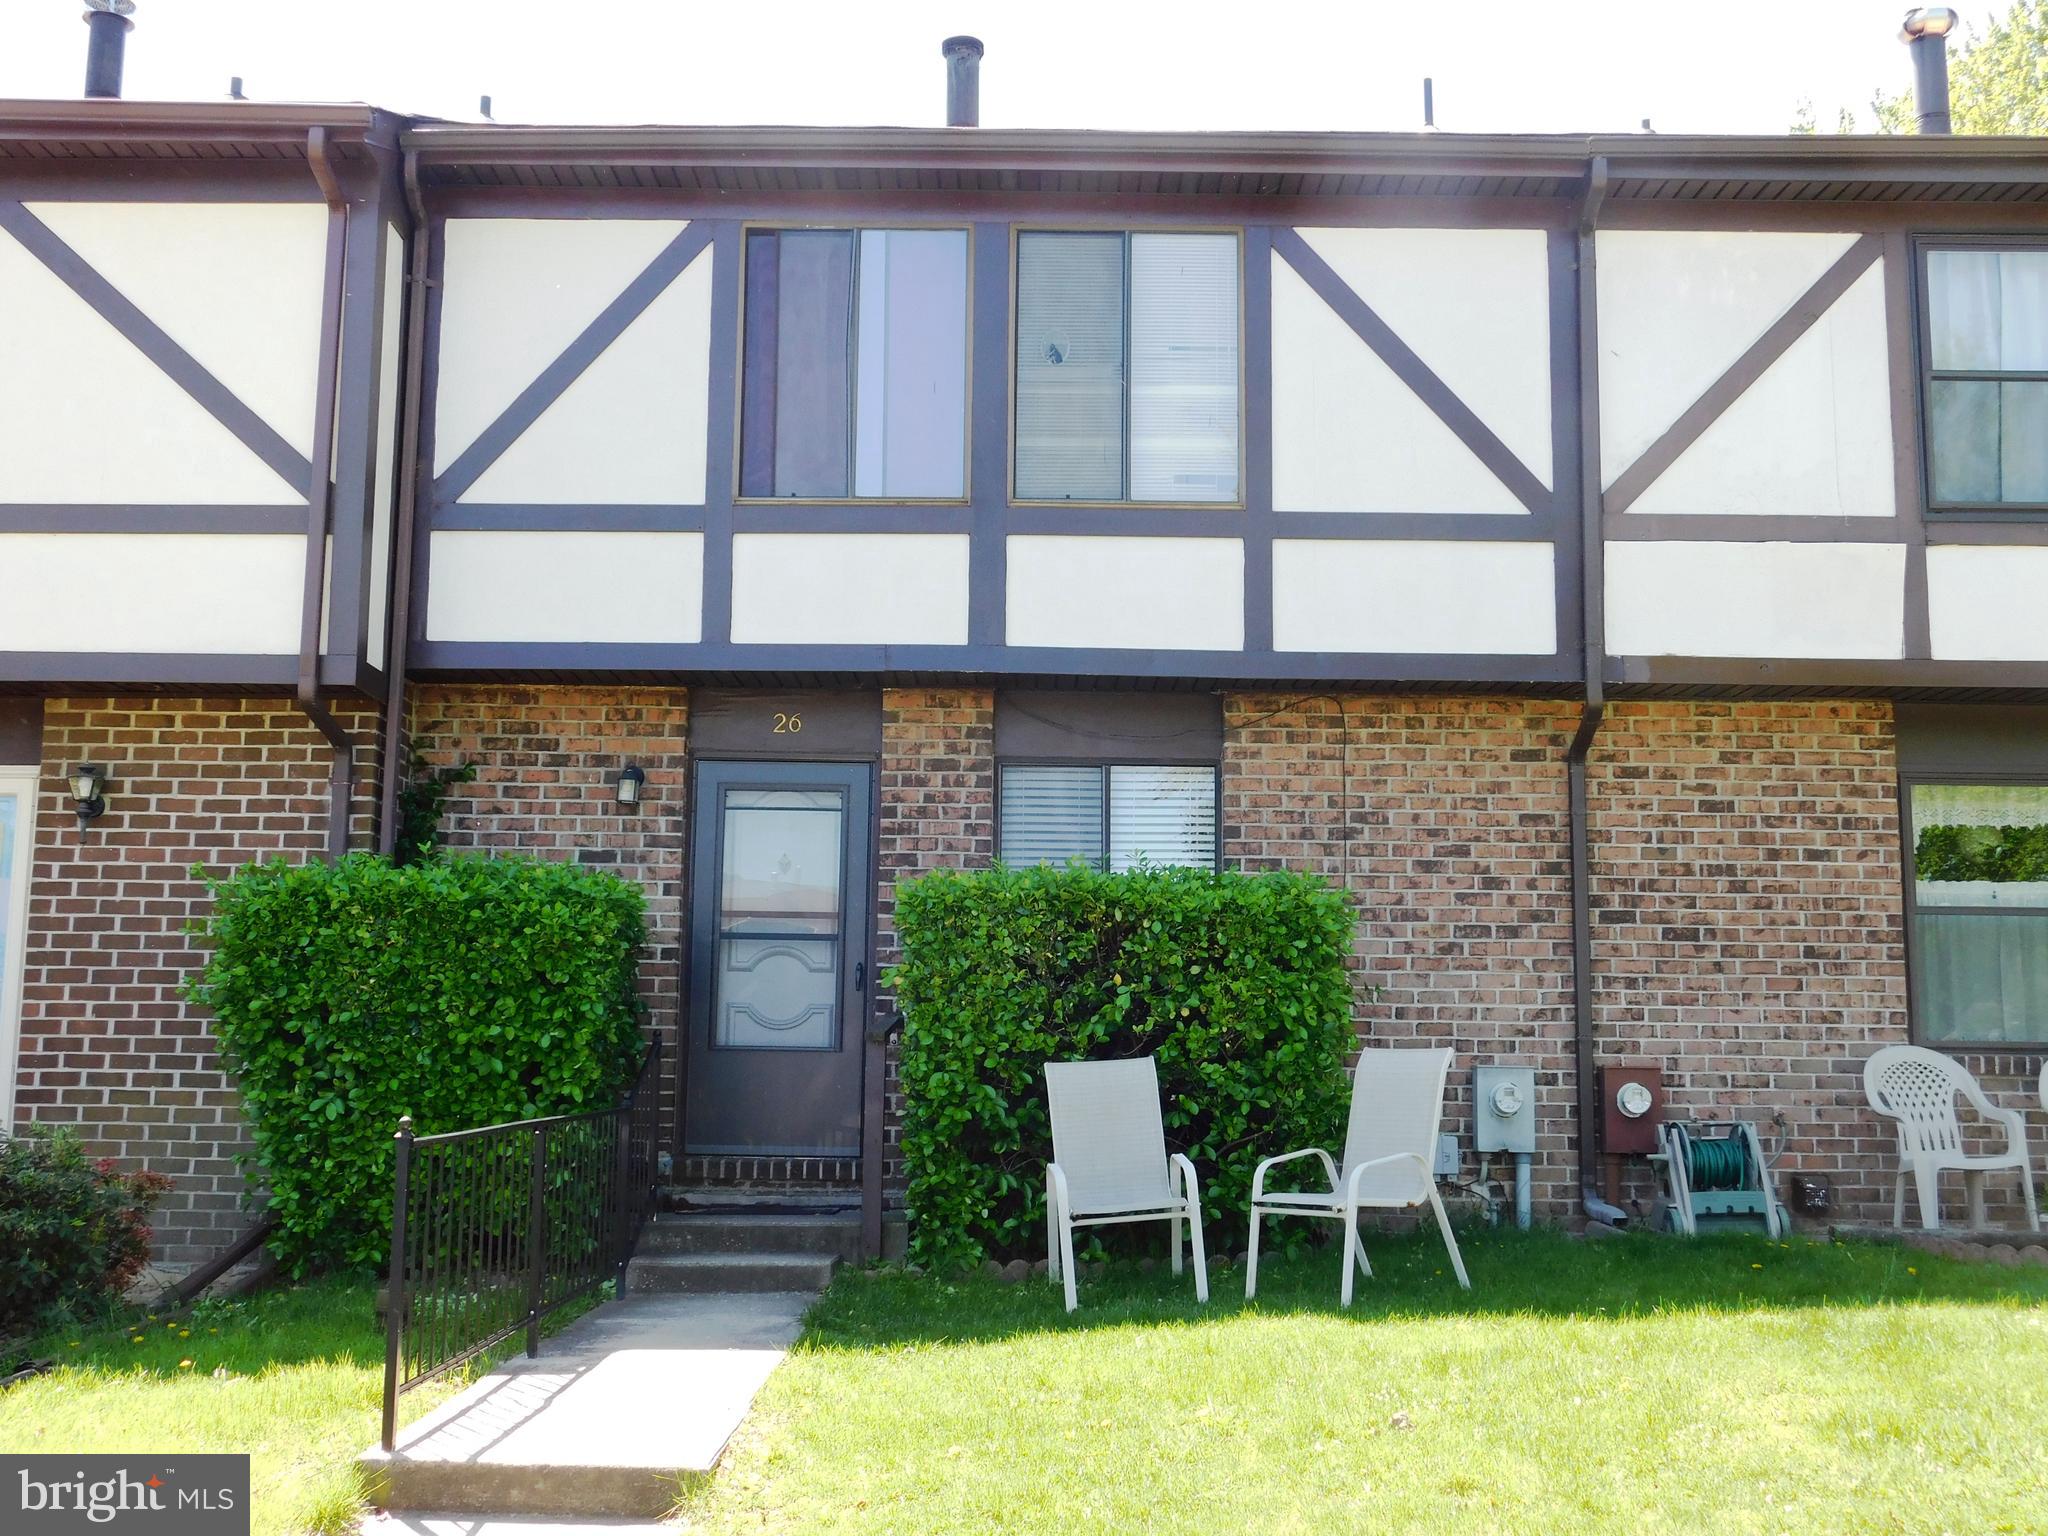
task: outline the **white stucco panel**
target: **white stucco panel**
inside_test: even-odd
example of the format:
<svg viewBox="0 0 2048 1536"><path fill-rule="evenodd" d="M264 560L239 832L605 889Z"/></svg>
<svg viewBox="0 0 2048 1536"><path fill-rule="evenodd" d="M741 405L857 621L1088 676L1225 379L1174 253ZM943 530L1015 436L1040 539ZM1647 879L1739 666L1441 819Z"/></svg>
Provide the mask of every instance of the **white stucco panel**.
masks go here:
<svg viewBox="0 0 2048 1536"><path fill-rule="evenodd" d="M1605 548L1607 647L1611 654L1848 659L1899 658L1903 648L1905 549L1897 544L1610 541Z"/></svg>
<svg viewBox="0 0 2048 1536"><path fill-rule="evenodd" d="M2048 547L1934 545L1927 550L1929 617L1933 657L1943 660L2048 661Z"/></svg>
<svg viewBox="0 0 2048 1536"><path fill-rule="evenodd" d="M1550 542L1516 542L1281 539L1273 549L1273 617L1275 650L1308 652L1550 655L1556 651L1555 550Z"/></svg>
<svg viewBox="0 0 2048 1536"><path fill-rule="evenodd" d="M1890 517L1896 508L1882 263L1867 271L1631 505L1629 511L1641 513Z"/></svg>
<svg viewBox="0 0 2048 1536"><path fill-rule="evenodd" d="M686 225L673 219L451 219L446 222L435 422L435 474L442 472L628 285Z"/></svg>
<svg viewBox="0 0 2048 1536"><path fill-rule="evenodd" d="M0 534L0 573L4 573L5 600L0 600L0 651L108 652L289 655L298 653L305 564L303 535L93 534Z"/></svg>
<svg viewBox="0 0 2048 1536"><path fill-rule="evenodd" d="M702 535L694 532L572 532L444 530L431 535L427 633L429 640L580 643L695 643L701 636Z"/></svg>
<svg viewBox="0 0 2048 1536"><path fill-rule="evenodd" d="M1603 231L1597 235L1602 477L1607 485L1632 463L1819 279L1857 238L1847 232Z"/></svg>
<svg viewBox="0 0 2048 1536"><path fill-rule="evenodd" d="M0 234L0 338L5 338L0 369L0 502L80 504L303 504L305 490L282 479L10 235Z"/></svg>
<svg viewBox="0 0 2048 1536"><path fill-rule="evenodd" d="M219 381L302 454L311 456L314 425L327 211L323 202L290 203L123 203L55 202L30 204L28 209Z"/></svg>
<svg viewBox="0 0 2048 1536"><path fill-rule="evenodd" d="M1198 537L1019 535L1007 538L1006 639L1010 646L1149 650L1237 650L1243 647L1243 548L1241 540Z"/></svg>
<svg viewBox="0 0 2048 1536"><path fill-rule="evenodd" d="M474 503L629 504L701 504L705 498L713 252L707 247L459 498Z"/></svg>
<svg viewBox="0 0 2048 1536"><path fill-rule="evenodd" d="M1500 440L1547 486L1552 474L1549 293L1547 235L1541 229L1301 229L1296 231Z"/></svg>
<svg viewBox="0 0 2048 1536"><path fill-rule="evenodd" d="M1276 252L1272 259L1272 443L1274 504L1277 510L1526 514L1526 508Z"/></svg>
<svg viewBox="0 0 2048 1536"><path fill-rule="evenodd" d="M733 541L732 640L749 644L958 645L968 641L968 537L954 534L795 534L737 534Z"/></svg>

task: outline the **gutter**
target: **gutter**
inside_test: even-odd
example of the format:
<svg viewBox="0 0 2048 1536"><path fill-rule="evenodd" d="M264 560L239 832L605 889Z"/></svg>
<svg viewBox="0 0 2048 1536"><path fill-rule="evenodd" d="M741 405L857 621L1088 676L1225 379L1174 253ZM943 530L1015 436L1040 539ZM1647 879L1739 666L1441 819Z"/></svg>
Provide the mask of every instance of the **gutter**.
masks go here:
<svg viewBox="0 0 2048 1536"><path fill-rule="evenodd" d="M1577 728L1567 751L1571 900L1571 929L1577 1141L1582 1210L1590 1218L1618 1226L1626 1222L1626 1214L1598 1197L1594 1138L1599 1119L1594 1058L1593 968L1590 896L1588 756L1605 714L1604 543L1598 354L1596 229L1609 187L1609 164L1603 155L1590 161L1577 223L1576 276L1581 509L1581 615L1584 698Z"/></svg>
<svg viewBox="0 0 2048 1536"><path fill-rule="evenodd" d="M425 325L431 232L419 184L417 150L406 149L403 158L403 184L413 227L408 263L402 431L398 462L402 467L393 537L395 557L390 589L379 808L379 852L390 855L396 852L398 794L404 767L399 754L405 713L407 657L411 622L413 547L419 479L426 469L417 462L422 406Z"/></svg>
<svg viewBox="0 0 2048 1536"><path fill-rule="evenodd" d="M328 539L331 516L333 444L345 276L347 201L332 169L327 128L317 125L307 131L306 158L329 209L323 288L326 306L321 320L315 426L308 491L308 513L300 659L295 701L333 749L328 812L328 854L335 859L347 854L355 743L320 696L321 629L328 574Z"/></svg>

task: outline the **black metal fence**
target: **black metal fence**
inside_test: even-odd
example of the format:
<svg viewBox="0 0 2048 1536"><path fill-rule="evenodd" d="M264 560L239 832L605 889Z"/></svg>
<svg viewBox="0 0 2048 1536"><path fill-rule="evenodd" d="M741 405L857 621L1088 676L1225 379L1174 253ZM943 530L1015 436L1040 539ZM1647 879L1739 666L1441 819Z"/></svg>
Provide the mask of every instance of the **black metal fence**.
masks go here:
<svg viewBox="0 0 2048 1536"><path fill-rule="evenodd" d="M410 1118L402 1119L397 1136L382 1433L384 1449L394 1448L397 1397L525 1331L527 1354L537 1354L541 1323L548 1315L623 1275L655 1198L659 1041L649 1045L633 1084L612 1108L421 1136L412 1135Z"/></svg>

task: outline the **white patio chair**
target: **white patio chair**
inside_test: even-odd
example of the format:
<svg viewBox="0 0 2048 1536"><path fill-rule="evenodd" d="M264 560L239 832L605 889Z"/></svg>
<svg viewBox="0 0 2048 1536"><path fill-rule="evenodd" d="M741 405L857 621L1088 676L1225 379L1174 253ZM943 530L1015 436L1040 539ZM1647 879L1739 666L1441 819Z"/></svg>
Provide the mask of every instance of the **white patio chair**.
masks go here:
<svg viewBox="0 0 2048 1536"><path fill-rule="evenodd" d="M1208 1288L1197 1175L1187 1156L1167 1153L1154 1058L1149 1057L1114 1061L1046 1063L1045 1072L1055 1157L1047 1169L1048 1273L1063 1281L1066 1310L1077 1308L1073 1228L1166 1219L1172 1228L1172 1271L1178 1275L1183 1267L1183 1222L1190 1228L1197 1298L1206 1303Z"/></svg>
<svg viewBox="0 0 2048 1536"><path fill-rule="evenodd" d="M1370 1279L1372 1273L1358 1231L1357 1215L1367 1209L1407 1209L1430 1204L1461 1288L1471 1287L1451 1226L1437 1192L1433 1172L1446 1080L1454 1052L1448 1049L1379 1049L1363 1049L1356 1067L1341 1175L1327 1150L1312 1148L1263 1159L1254 1171L1246 1284L1246 1298L1255 1296L1261 1220L1267 1216L1306 1216L1342 1221L1345 1229L1340 1302L1347 1307L1352 1299L1354 1265ZM1269 1171L1278 1165L1309 1157L1320 1160L1330 1185L1328 1191L1276 1192L1264 1189Z"/></svg>
<svg viewBox="0 0 2048 1536"><path fill-rule="evenodd" d="M1900 1166L1895 1179L1893 1227L1903 1227L1906 1183L1909 1174L1914 1182L1923 1230L1936 1230L1939 1225L1939 1178L1944 1170L1965 1173L1972 1229L1984 1229L1983 1174L1993 1171L2019 1171L2030 1230L2041 1231L2022 1114L1993 1105L1971 1073L1945 1055L1916 1046L1888 1046L1877 1051L1864 1065L1864 1089L1872 1109L1897 1122ZM2005 1129L2006 1149L1999 1153L1973 1156L1964 1152L1962 1126L1955 1106L1959 1093L1987 1120Z"/></svg>

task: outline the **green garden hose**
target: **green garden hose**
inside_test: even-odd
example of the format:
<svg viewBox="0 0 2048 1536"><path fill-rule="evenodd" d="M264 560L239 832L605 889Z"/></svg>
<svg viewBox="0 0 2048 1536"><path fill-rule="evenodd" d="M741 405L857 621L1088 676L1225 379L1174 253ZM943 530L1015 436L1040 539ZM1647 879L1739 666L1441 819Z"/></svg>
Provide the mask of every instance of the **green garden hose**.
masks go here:
<svg viewBox="0 0 2048 1536"><path fill-rule="evenodd" d="M1695 1192L1745 1189L1748 1160L1746 1144L1741 1136L1688 1138L1687 1182Z"/></svg>

